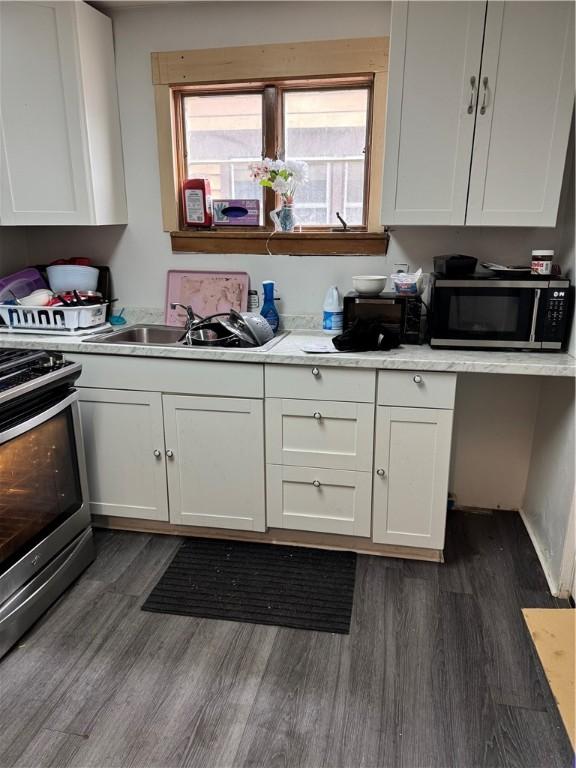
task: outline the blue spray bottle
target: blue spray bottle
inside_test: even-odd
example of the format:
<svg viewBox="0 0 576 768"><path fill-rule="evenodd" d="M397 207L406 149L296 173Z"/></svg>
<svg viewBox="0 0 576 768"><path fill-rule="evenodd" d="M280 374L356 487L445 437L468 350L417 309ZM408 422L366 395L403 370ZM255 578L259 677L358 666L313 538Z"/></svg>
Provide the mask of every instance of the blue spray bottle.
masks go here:
<svg viewBox="0 0 576 768"><path fill-rule="evenodd" d="M263 282L263 303L260 314L266 319L272 328L273 332L276 333L279 326L279 316L275 306L274 297L274 281L268 280Z"/></svg>

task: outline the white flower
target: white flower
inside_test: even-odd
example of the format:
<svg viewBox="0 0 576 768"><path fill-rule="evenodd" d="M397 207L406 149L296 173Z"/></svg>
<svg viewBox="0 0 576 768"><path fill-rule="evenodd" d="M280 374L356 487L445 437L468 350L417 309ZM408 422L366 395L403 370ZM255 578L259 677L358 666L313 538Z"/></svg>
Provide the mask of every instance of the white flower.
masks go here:
<svg viewBox="0 0 576 768"><path fill-rule="evenodd" d="M288 194L291 190L291 183L283 178L278 176L272 183L272 189L276 192L280 194Z"/></svg>
<svg viewBox="0 0 576 768"><path fill-rule="evenodd" d="M268 159L264 162L267 162L270 171L279 171L284 169L285 165L283 161L279 160Z"/></svg>
<svg viewBox="0 0 576 768"><path fill-rule="evenodd" d="M299 184L302 183L307 183L308 179L308 165L305 161L289 160L285 163L286 169L291 175L295 183Z"/></svg>

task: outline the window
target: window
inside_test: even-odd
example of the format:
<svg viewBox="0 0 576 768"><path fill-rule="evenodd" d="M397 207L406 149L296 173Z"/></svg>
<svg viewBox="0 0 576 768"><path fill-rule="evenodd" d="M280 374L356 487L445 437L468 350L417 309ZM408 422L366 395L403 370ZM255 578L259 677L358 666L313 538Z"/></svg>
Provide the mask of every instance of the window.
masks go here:
<svg viewBox="0 0 576 768"><path fill-rule="evenodd" d="M307 161L310 180L296 191L295 204L297 223L303 228L330 228L342 226L338 214L351 226L366 227L365 200L368 133L372 79L363 77L329 80L266 82L244 86L216 85L207 92L198 86L180 91L183 137L180 145L186 150L182 165L186 178L206 177L210 180L213 199L256 198L260 201L260 225L271 229L269 214L278 202L273 194L266 194L249 176L249 164L266 156Z"/></svg>
<svg viewBox="0 0 576 768"><path fill-rule="evenodd" d="M209 178L213 199L242 198L258 198L262 207L263 190L253 183L249 176L249 164L261 158L263 129L263 93L200 95L182 95L186 153L185 172L187 178Z"/></svg>
<svg viewBox="0 0 576 768"><path fill-rule="evenodd" d="M156 53L152 53L152 77L155 93L163 225L171 235L173 251L209 253L270 253L270 244L279 253L385 254L388 238L380 219L389 38L376 37ZM181 187L186 178L209 177L214 199L258 198L261 203L259 227L224 227L208 230L182 228ZM300 187L294 200L299 224L295 232L279 233L270 241L272 226L269 214L279 203L271 189L263 189L249 178L249 164L264 156L307 161L309 168L309 183ZM340 217L352 228L343 236Z"/></svg>
<svg viewBox="0 0 576 768"><path fill-rule="evenodd" d="M364 189L366 176L367 136L370 93L370 85L343 89L326 89L286 90L283 95L283 122L284 151L287 159L305 160L309 164L310 182L300 190L295 201L298 218L304 224L339 226L337 212L351 225L364 225ZM352 166L355 184L350 185L347 180Z"/></svg>

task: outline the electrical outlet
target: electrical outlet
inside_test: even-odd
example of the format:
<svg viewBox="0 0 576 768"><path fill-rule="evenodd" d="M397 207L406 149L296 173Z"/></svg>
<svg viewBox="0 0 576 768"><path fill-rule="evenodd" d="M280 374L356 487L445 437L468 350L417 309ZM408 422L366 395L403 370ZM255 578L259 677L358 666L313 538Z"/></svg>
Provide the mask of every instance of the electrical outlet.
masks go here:
<svg viewBox="0 0 576 768"><path fill-rule="evenodd" d="M397 263L393 264L393 271L394 273L399 272L406 272L406 274L409 270L409 265L406 263Z"/></svg>

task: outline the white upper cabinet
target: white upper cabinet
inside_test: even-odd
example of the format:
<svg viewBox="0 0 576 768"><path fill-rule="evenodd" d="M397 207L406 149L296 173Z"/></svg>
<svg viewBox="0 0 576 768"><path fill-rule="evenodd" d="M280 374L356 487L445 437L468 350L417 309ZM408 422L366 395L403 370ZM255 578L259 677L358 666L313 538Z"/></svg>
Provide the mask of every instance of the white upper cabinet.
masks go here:
<svg viewBox="0 0 576 768"><path fill-rule="evenodd" d="M127 223L127 214L111 23L109 18L81 2L1 2L0 11L0 223L4 225L90 225Z"/></svg>
<svg viewBox="0 0 576 768"><path fill-rule="evenodd" d="M574 100L574 10L572 2L394 2L392 14L382 218L383 224L542 226L555 226Z"/></svg>
<svg viewBox="0 0 576 768"><path fill-rule="evenodd" d="M392 9L383 194L382 223L447 225L464 223L472 144L486 5L480 2L393 2Z"/></svg>
<svg viewBox="0 0 576 768"><path fill-rule="evenodd" d="M466 224L477 225L555 226L574 99L574 6L572 2L489 2L488 7L478 110L474 142L468 207Z"/></svg>

